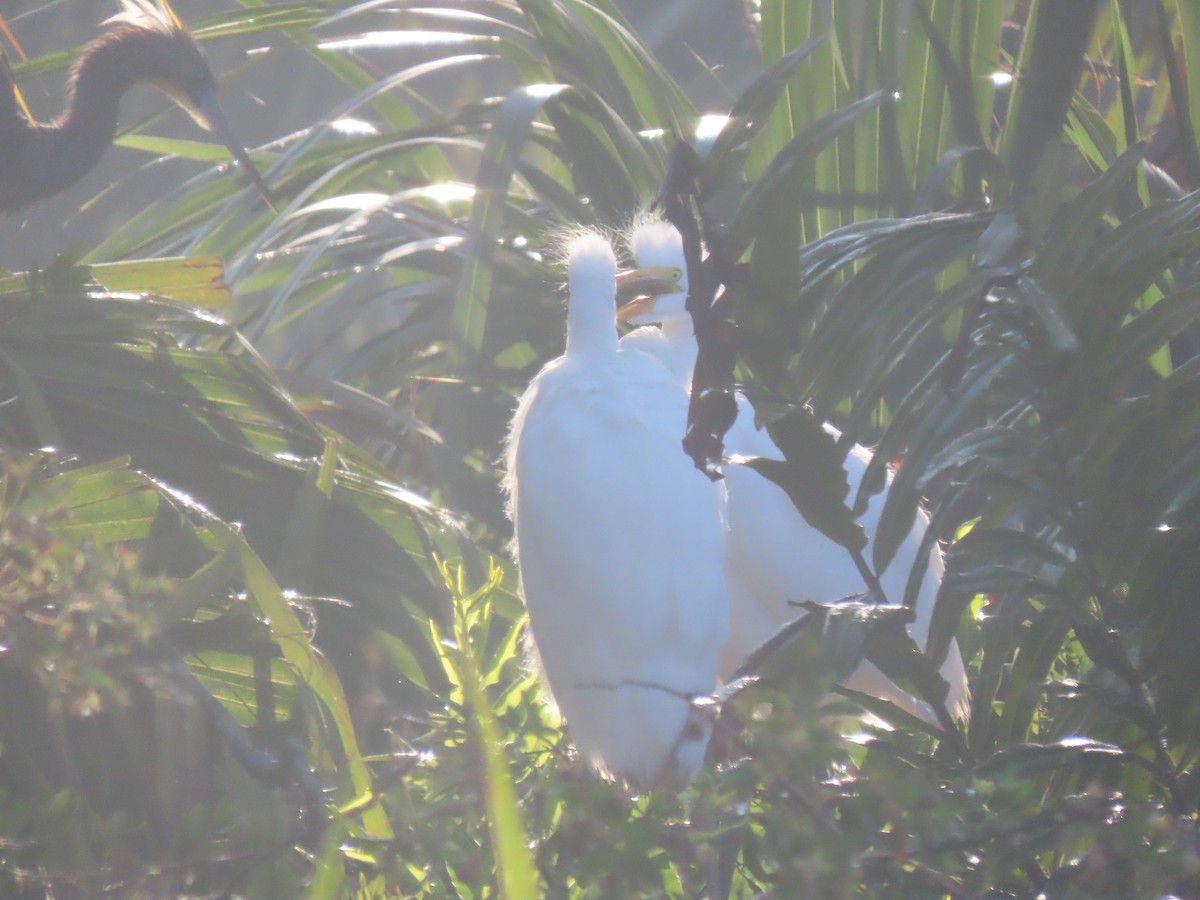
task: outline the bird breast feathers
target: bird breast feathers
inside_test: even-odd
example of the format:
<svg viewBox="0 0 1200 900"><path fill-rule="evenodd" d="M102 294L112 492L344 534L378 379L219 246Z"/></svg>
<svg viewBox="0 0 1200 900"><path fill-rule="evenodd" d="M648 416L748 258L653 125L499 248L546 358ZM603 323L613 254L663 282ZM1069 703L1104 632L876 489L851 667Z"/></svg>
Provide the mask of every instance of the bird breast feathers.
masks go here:
<svg viewBox="0 0 1200 900"><path fill-rule="evenodd" d="M686 398L673 382L660 392L633 385L621 386L561 367L543 370L526 396L515 420L509 455L509 475L522 576L533 616L573 618L576 608L591 607L597 623L611 630L615 620L632 623L625 638L632 648L670 634L685 642L720 643L726 601L721 577L722 541L717 489L692 467L679 445L686 418Z"/></svg>

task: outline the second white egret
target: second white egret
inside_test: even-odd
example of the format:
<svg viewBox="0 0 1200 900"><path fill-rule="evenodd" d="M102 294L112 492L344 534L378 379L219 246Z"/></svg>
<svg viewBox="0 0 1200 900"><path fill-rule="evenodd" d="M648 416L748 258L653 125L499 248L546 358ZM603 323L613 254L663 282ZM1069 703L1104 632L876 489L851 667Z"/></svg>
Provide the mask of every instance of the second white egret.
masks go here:
<svg viewBox="0 0 1200 900"><path fill-rule="evenodd" d="M728 528L725 568L730 601L730 630L721 655L721 677L728 679L754 650L799 613L790 601L813 600L827 603L864 590L863 579L846 551L806 523L784 490L758 473L741 466L725 466ZM621 339L621 344L656 356L675 373L678 385L689 391L698 348L690 316L684 308L687 284L681 235L669 222L645 220L636 223L627 237L630 251L639 266L669 267L680 272L682 292L640 298L622 308L620 317L634 324L660 323L660 327L640 327ZM864 661L842 686L885 699L932 724L939 724L929 705L902 690L871 663ZM738 418L726 437L727 453L781 459L783 455L765 430L754 428L754 409L741 393L737 394ZM903 598L908 574L915 562L929 520L921 512L881 580L885 595L894 603ZM908 629L918 646L924 647L943 570L940 551L933 549L915 603L915 619ZM956 642L952 641L939 670L950 686L945 706L955 719L964 720L969 712L969 689L964 665ZM870 451L856 445L844 461L852 494L856 491L871 459ZM876 497L859 521L870 536L877 527L882 505Z"/></svg>
<svg viewBox="0 0 1200 900"><path fill-rule="evenodd" d="M727 599L722 568L723 540L718 489L692 466L679 447L688 404L675 379L661 362L635 349L618 346L616 323L617 262L607 238L589 232L571 241L568 257L569 295L565 354L547 364L524 392L513 419L507 445L505 485L516 536L516 554L534 645L546 681L580 752L596 770L639 787L682 784L700 768L711 730L710 720L689 701L713 691L718 682L718 654L727 634ZM620 278L635 280L648 275L635 271Z"/></svg>

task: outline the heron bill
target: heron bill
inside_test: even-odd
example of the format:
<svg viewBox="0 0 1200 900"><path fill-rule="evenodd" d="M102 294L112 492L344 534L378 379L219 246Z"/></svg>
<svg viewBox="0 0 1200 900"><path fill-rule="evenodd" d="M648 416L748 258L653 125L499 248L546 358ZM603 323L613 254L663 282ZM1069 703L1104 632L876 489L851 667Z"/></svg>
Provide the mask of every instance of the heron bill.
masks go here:
<svg viewBox="0 0 1200 900"><path fill-rule="evenodd" d="M680 282L682 274L677 267L663 265L652 265L619 272L617 276L617 287L620 292L639 294L635 299L621 306L616 312L617 321L626 321L633 317L653 311L657 298L664 295L679 293L682 289Z"/></svg>

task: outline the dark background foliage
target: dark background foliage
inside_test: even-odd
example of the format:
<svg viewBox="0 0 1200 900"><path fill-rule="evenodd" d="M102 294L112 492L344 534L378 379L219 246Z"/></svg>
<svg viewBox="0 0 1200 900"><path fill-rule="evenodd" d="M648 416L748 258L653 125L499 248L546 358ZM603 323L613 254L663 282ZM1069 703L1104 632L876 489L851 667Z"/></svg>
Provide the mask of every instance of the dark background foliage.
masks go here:
<svg viewBox="0 0 1200 900"><path fill-rule="evenodd" d="M631 22L608 0L487 2L177 4L221 75L222 98L278 198L270 211L160 97L139 95L104 166L63 196L0 222L0 264L24 273L0 281L0 430L4 444L0 538L0 848L5 892L27 896L521 896L1104 897L1199 895L1196 666L1200 468L1195 319L1200 312L1199 8L1184 0L1003 2L851 0L712 5L720 20L668 3ZM882 572L923 502L948 558L928 649L935 655L956 635L971 673L972 720L961 732L931 732L878 701L854 698L897 726L831 726L815 703L864 652L916 692L937 700L929 660L895 639L894 617L818 609L831 628L800 627L768 655L758 681L722 699L712 764L684 793L635 796L587 776L521 659L522 616L497 484L498 446L517 394L563 341L553 235L569 223L618 227L660 191L673 139L718 132L702 164L700 205L749 269L735 296L739 381L785 447L814 416L845 429L841 443L790 455L781 483L840 482L838 459L855 440L877 448L867 492L899 461L868 564ZM38 115L55 112L62 73L96 24L67 4L5 4L4 18L35 58L12 67ZM829 495L803 509L813 522L843 521L849 514Z"/></svg>

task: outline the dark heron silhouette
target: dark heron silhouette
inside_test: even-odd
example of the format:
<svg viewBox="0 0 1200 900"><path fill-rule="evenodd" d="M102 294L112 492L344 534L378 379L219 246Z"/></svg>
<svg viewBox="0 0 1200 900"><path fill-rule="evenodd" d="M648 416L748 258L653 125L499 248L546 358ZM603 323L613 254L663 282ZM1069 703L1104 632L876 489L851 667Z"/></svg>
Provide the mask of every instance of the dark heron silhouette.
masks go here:
<svg viewBox="0 0 1200 900"><path fill-rule="evenodd" d="M221 140L267 202L271 202L269 191L243 147L236 141L217 104L215 80L200 47L173 17L151 0L121 0L125 11L104 23L112 27L86 45L69 73L65 111L48 123L32 123L19 108L14 87L0 67L0 210L15 210L64 190L97 164L115 137L120 98L136 83L150 84L167 94L201 126Z"/></svg>

